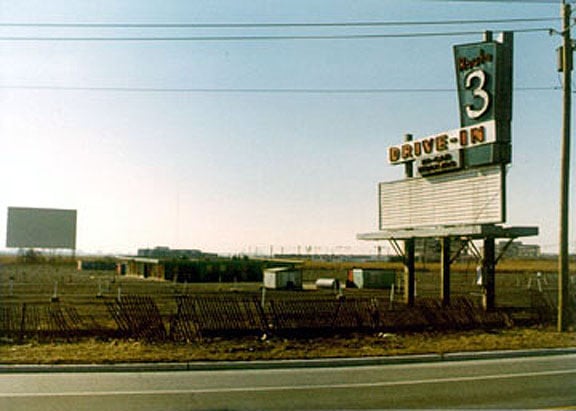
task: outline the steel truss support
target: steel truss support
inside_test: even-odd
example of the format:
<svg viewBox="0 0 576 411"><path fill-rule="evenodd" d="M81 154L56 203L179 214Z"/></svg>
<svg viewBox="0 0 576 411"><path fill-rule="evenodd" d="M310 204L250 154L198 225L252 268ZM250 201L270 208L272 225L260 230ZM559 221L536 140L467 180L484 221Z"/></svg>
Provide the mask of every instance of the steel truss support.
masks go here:
<svg viewBox="0 0 576 411"><path fill-rule="evenodd" d="M389 239L389 243L390 243L397 256L404 258L404 252L402 248L398 243L396 239L392 238L393 239Z"/></svg>
<svg viewBox="0 0 576 411"><path fill-rule="evenodd" d="M495 306L495 267L518 236L514 235L507 237L508 241L496 256L495 236L487 234L481 237L461 235L436 237L441 240L440 289L440 296L443 306L449 306L451 302L451 265L457 260L464 250L468 249L482 267L482 284L483 288L482 305L485 310L493 310ZM404 265L404 301L409 306L413 306L415 302L415 238L405 238L398 239L389 237L388 240L397 255L403 259ZM462 241L457 250L452 254L451 247L453 238L458 238ZM483 240L483 247L482 251L474 244L473 240Z"/></svg>

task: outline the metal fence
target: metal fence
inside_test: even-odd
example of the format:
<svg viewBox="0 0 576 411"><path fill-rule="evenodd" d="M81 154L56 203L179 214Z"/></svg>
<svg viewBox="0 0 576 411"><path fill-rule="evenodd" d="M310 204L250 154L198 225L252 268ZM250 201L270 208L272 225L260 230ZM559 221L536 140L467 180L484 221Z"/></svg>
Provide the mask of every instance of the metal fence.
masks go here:
<svg viewBox="0 0 576 411"><path fill-rule="evenodd" d="M385 298L377 298L368 296L344 297L331 294L280 293L265 300L256 293L184 295L173 296L171 303L174 309L167 313L165 299L157 300L150 296L124 295L118 299L110 299L93 303L105 307L98 319L86 314L80 315L76 306L62 303L0 303L0 337L20 341L32 338L68 339L86 336L128 338L142 340L190 342L209 336L260 335L264 334L297 335L317 333L328 334L356 332L371 332L432 329L455 330L483 327L500 327L510 324L511 314L505 310L486 312L474 301L465 297L454 298L449 307L441 307L439 300L422 298L412 308ZM547 321L554 316L554 301L538 292L534 299L534 308L528 313L534 321Z"/></svg>

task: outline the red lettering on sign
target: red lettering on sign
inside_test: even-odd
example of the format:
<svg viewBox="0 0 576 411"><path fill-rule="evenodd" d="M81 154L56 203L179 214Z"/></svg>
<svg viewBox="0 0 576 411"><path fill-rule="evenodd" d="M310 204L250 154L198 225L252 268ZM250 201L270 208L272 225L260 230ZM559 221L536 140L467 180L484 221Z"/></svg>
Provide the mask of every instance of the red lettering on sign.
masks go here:
<svg viewBox="0 0 576 411"><path fill-rule="evenodd" d="M464 147L468 145L468 133L466 129L462 129L459 133L459 137L460 145Z"/></svg>
<svg viewBox="0 0 576 411"><path fill-rule="evenodd" d="M393 163L394 162L398 162L396 161L400 160L401 152L397 147L390 147L389 150L389 162Z"/></svg>
<svg viewBox="0 0 576 411"><path fill-rule="evenodd" d="M404 144L403 146L402 144L402 158L405 159L409 159L413 157L413 150L412 145L408 144Z"/></svg>
<svg viewBox="0 0 576 411"><path fill-rule="evenodd" d="M421 142L415 142L414 145L414 154L416 157L420 157L422 153L422 149Z"/></svg>
<svg viewBox="0 0 576 411"><path fill-rule="evenodd" d="M493 61L493 54L487 53L482 49L480 49L478 56L470 58L464 57L460 57L458 60L458 71L464 71L477 67L485 63Z"/></svg>
<svg viewBox="0 0 576 411"><path fill-rule="evenodd" d="M424 153L429 154L431 154L433 150L434 144L434 140L433 138L429 138L431 139L422 140L422 146Z"/></svg>
<svg viewBox="0 0 576 411"><path fill-rule="evenodd" d="M481 143L485 142L486 138L485 134L485 130L483 126L479 126L481 127L472 128L471 131L471 143L474 144Z"/></svg>
<svg viewBox="0 0 576 411"><path fill-rule="evenodd" d="M448 136L446 135L441 135L436 137L435 141L436 145L436 150L440 152L440 151L444 151L448 150Z"/></svg>

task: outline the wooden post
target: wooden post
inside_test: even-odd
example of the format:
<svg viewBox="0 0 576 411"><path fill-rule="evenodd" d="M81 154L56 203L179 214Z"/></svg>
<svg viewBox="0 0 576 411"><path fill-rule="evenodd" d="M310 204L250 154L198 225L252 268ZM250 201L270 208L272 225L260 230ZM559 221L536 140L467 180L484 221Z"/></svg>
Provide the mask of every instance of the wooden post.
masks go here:
<svg viewBox="0 0 576 411"><path fill-rule="evenodd" d="M557 332L566 332L569 327L570 308L574 306L570 299L569 268L569 220L570 166L571 126L572 62L573 46L571 36L571 5L562 1L562 14L563 24L562 28L563 44L562 52L563 102L562 127L561 153L560 204L560 246L558 262L558 303Z"/></svg>

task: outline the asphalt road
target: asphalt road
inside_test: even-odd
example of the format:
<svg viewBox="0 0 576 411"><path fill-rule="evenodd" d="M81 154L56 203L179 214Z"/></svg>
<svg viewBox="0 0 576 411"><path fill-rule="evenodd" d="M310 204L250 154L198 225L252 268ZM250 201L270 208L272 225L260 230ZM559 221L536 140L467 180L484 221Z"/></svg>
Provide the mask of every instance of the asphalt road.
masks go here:
<svg viewBox="0 0 576 411"><path fill-rule="evenodd" d="M408 364L353 366L327 368L309 367L299 368L214 370L204 371L12 373L0 374L0 409L4 411L19 410L125 410L262 409L314 409L461 408L523 409L530 408L576 408L576 354L550 356L456 361L440 361Z"/></svg>

